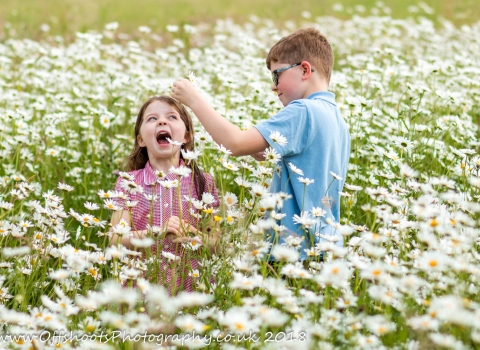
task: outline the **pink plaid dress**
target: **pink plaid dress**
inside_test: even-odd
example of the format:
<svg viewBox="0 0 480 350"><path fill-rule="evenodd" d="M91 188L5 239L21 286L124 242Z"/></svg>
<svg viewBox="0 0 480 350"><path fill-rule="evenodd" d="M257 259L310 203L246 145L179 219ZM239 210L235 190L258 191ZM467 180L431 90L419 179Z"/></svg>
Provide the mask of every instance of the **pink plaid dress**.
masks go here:
<svg viewBox="0 0 480 350"><path fill-rule="evenodd" d="M145 168L128 173L134 176L134 181L143 188L143 193L127 193L122 186L123 179L119 177L114 190L126 193L129 201L138 201L137 205L131 209L132 219L132 230L136 231L145 230L150 222L150 214L153 213L151 225L163 227L171 216L177 216L181 218L187 223L199 228L199 220L190 214L191 209L195 214L199 212L184 196L196 199L202 199L196 192L192 179L193 174L181 178L177 175L171 173L159 180L148 161ZM195 283L189 273L192 269L197 269L198 264L194 257L195 253L182 247L181 243L174 243L164 238L158 240L151 248L143 251L143 259L153 258L159 264L148 264L156 266L149 274L158 276L158 283L167 287L170 294L174 291L172 280L176 277L175 290L193 291ZM204 173L205 181L205 191L213 194L214 200L208 207L216 208L220 205L216 186L211 175ZM175 188L164 188L158 181L179 180L180 184ZM179 258L176 262L162 256L161 251L173 254ZM117 204L128 210L125 200L117 200ZM152 202L144 195L157 195L156 199ZM182 158L179 166L185 165Z"/></svg>

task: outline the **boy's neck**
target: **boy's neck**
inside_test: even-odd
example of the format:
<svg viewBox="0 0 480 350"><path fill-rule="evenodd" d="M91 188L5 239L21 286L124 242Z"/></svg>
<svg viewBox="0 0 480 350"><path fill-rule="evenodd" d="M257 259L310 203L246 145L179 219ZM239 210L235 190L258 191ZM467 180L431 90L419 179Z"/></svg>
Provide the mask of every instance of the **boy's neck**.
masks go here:
<svg viewBox="0 0 480 350"><path fill-rule="evenodd" d="M325 80L321 79L320 81L320 79L316 81L312 81L312 84L309 84L305 90L303 99L304 98L306 98L312 94L316 92L319 92L328 91L328 84Z"/></svg>

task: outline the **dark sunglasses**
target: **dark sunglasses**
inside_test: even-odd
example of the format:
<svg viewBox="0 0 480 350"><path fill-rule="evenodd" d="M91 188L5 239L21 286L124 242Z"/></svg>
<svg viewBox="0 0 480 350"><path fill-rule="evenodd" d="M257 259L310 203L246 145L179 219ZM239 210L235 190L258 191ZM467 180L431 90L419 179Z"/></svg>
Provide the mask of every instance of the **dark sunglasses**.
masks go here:
<svg viewBox="0 0 480 350"><path fill-rule="evenodd" d="M289 66L277 69L271 72L272 76L272 80L275 86L279 85L278 84L279 77L279 73L280 73L291 68L301 65L301 62ZM312 69L310 70L313 72L316 70Z"/></svg>

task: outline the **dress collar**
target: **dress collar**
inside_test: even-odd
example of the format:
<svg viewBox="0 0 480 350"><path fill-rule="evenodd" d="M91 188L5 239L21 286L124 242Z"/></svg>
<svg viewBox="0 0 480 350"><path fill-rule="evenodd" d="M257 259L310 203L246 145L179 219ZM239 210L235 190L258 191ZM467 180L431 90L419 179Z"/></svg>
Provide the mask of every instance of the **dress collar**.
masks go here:
<svg viewBox="0 0 480 350"><path fill-rule="evenodd" d="M148 186L154 185L158 180L167 179L168 179L174 175L174 174L170 173L168 174L163 178L158 178L156 174L155 175L155 171L151 166L150 161L147 161L147 162L143 170L143 174L144 184ZM184 160L180 157L179 163L179 167L185 166L184 165Z"/></svg>

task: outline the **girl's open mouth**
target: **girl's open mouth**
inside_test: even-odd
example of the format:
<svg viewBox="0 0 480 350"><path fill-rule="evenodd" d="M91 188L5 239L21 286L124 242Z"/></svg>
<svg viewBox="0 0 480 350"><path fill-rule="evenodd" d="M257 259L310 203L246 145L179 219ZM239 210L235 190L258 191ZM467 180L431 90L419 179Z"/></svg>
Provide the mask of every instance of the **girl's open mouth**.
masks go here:
<svg viewBox="0 0 480 350"><path fill-rule="evenodd" d="M167 138L171 139L171 134L167 131L159 131L156 136L157 143L162 146L169 145Z"/></svg>

